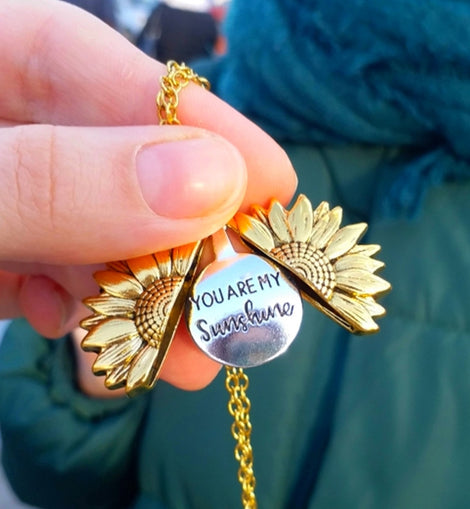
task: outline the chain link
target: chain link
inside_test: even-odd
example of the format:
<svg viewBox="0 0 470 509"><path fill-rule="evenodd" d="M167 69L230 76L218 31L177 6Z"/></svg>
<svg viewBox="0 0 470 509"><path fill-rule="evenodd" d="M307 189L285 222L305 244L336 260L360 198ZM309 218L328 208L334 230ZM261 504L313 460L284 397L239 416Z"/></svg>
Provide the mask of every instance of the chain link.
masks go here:
<svg viewBox="0 0 470 509"><path fill-rule="evenodd" d="M182 89L192 82L208 90L211 88L208 80L197 75L191 68L187 67L184 63L180 65L174 61L167 62L167 75L163 76L160 81L161 88L156 98L157 112L160 121L160 125L180 125L181 123L177 117L177 109L179 102L179 94Z"/></svg>
<svg viewBox="0 0 470 509"><path fill-rule="evenodd" d="M236 441L235 452L235 458L239 462L238 479L242 488L242 501L244 509L256 509L257 505L255 494L255 486L256 482L253 469L253 455L251 443L251 435L252 427L249 415L251 404L246 392L248 388L249 382L248 378L243 369L226 366L226 380L225 384L230 396L228 407L229 412L234 419L231 428L232 435Z"/></svg>

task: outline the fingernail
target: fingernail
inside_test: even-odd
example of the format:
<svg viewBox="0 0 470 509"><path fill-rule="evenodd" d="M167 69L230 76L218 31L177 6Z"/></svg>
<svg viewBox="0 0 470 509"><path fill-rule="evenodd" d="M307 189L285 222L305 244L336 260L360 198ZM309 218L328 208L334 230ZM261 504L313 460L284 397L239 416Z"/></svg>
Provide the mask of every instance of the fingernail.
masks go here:
<svg viewBox="0 0 470 509"><path fill-rule="evenodd" d="M241 199L246 183L246 171L244 162L238 151L227 142L219 138L209 136L146 146L141 149L137 156L137 173L143 196L149 206L157 215L174 218L187 218L202 217L224 208L228 208Z"/></svg>

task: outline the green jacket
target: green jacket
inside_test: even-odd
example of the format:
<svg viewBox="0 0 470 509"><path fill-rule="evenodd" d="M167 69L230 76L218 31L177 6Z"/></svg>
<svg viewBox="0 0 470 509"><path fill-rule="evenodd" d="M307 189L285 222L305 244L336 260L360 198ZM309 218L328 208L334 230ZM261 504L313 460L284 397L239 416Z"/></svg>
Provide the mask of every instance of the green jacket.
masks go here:
<svg viewBox="0 0 470 509"><path fill-rule="evenodd" d="M227 27L230 55L210 78L216 92L284 143L299 175L300 189L315 205L324 199L345 209L344 224L363 220L369 223L367 242L383 245L379 258L387 262L383 276L393 284L393 291L381 301L389 312L380 322L381 332L371 337L353 337L307 304L301 332L286 354L266 365L249 370L257 496L260 509L464 509L470 506L468 475L470 471L470 316L467 292L470 287L470 143L470 72L470 7L464 2L400 0L385 2L370 0L287 0L232 0ZM88 399L75 390L73 361L68 340L49 342L37 336L23 321L12 325L0 349L0 424L3 436L3 463L12 485L24 500L41 507L64 509L124 508L141 509L230 509L241 507L223 374L202 392L182 392L160 381L150 394L133 400L103 401Z"/></svg>
<svg viewBox="0 0 470 509"><path fill-rule="evenodd" d="M301 332L286 354L267 365L249 370L257 496L260 508L308 508L312 509L389 508L464 508L470 505L467 474L470 469L470 376L470 318L466 293L469 287L470 217L469 183L446 183L428 193L419 216L412 220L374 218L374 197L387 175L378 170L391 154L386 149L357 147L328 149L297 146L286 147L301 178L301 190L315 203L324 199L344 207L347 221L368 220L370 227L366 241L383 245L379 258L387 262L383 276L394 284L392 292L381 301L389 313L380 321L381 331L375 336L353 337L307 304ZM12 325L2 344L0 354L0 414L4 445L3 460L9 480L23 500L41 507L66 509L121 508L239 508L240 500L223 373L206 390L185 393L160 381L150 394L130 400L104 401L89 399L75 390L73 361L67 337L55 343L39 337L21 320Z"/></svg>

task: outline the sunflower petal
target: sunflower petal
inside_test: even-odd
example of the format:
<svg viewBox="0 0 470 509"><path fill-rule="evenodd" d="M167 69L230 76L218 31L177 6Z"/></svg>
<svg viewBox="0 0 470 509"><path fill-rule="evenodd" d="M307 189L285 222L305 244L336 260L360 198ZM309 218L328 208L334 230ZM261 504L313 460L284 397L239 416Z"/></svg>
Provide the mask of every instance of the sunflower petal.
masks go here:
<svg viewBox="0 0 470 509"><path fill-rule="evenodd" d="M116 342L118 342L134 336L139 336L135 325L133 321L125 318L109 318L100 323L90 331L88 333L82 341L82 347L85 349L105 348Z"/></svg>
<svg viewBox="0 0 470 509"><path fill-rule="evenodd" d="M113 262L109 262L105 265L111 270L112 270L125 273L130 274L130 271L127 265L126 261L117 261Z"/></svg>
<svg viewBox="0 0 470 509"><path fill-rule="evenodd" d="M280 241L280 244L284 244L289 243L293 240L287 220L287 214L285 210L282 206L278 201L273 201L271 204L268 215L269 222L272 230Z"/></svg>
<svg viewBox="0 0 470 509"><path fill-rule="evenodd" d="M160 272L159 272L155 258L151 255L147 255L135 258L134 258L127 261L130 269L137 279L142 285L145 289L153 282L160 277Z"/></svg>
<svg viewBox="0 0 470 509"><path fill-rule="evenodd" d="M176 274L184 277L190 269L193 263L194 258L198 252L200 245L200 241L195 243L189 244L175 248L174 248L172 252L173 264L173 270Z"/></svg>
<svg viewBox="0 0 470 509"><path fill-rule="evenodd" d="M334 308L345 318L352 327L354 332L374 332L378 330L378 326L360 300L348 296L335 291L329 303Z"/></svg>
<svg viewBox="0 0 470 509"><path fill-rule="evenodd" d="M362 303L372 317L381 317L385 315L386 311L384 307L377 303L373 297L369 296L356 296L355 298Z"/></svg>
<svg viewBox="0 0 470 509"><path fill-rule="evenodd" d="M366 295L373 295L387 291L390 289L390 284L385 280L376 275L360 269L348 269L350 270L345 270L336 274L336 286L351 294Z"/></svg>
<svg viewBox="0 0 470 509"><path fill-rule="evenodd" d="M128 338L115 343L101 352L97 357L93 365L93 370L95 373L104 372L122 364L127 362L136 355L139 349L143 345L143 340L138 336L131 337Z"/></svg>
<svg viewBox="0 0 470 509"><path fill-rule="evenodd" d="M343 227L334 234L325 250L325 255L331 260L338 258L348 252L358 241L365 232L367 228L367 223L358 223Z"/></svg>
<svg viewBox="0 0 470 509"><path fill-rule="evenodd" d="M172 272L172 267L171 250L164 250L166 251L158 252L153 254L157 263L160 274L160 278L166 278L170 276Z"/></svg>
<svg viewBox="0 0 470 509"><path fill-rule="evenodd" d="M299 195L299 196L295 203L288 214L287 219L292 237L294 241L303 242L307 242L312 232L313 222L313 212L311 202L307 199L305 195Z"/></svg>
<svg viewBox="0 0 470 509"><path fill-rule="evenodd" d="M121 386L125 383L130 367L130 362L121 365L112 370L108 371L107 375L105 379L105 387L112 389Z"/></svg>
<svg viewBox="0 0 470 509"><path fill-rule="evenodd" d="M116 297L135 299L142 293L143 289L142 285L131 275L108 270L106 271L99 271L94 274L94 277L98 284L109 294Z"/></svg>
<svg viewBox="0 0 470 509"><path fill-rule="evenodd" d="M316 236L315 240L311 240L311 243L315 245L319 249L323 249L328 243L331 239L333 235L337 232L340 226L342 218L342 211L341 207L335 207L330 211L326 214L325 214L320 222L323 223L324 221L324 227L320 230Z"/></svg>
<svg viewBox="0 0 470 509"><path fill-rule="evenodd" d="M132 316L135 307L136 301L131 299L125 299L111 296L106 294L103 294L97 297L91 297L84 300L83 303L96 313L107 316L128 317Z"/></svg>
<svg viewBox="0 0 470 509"><path fill-rule="evenodd" d="M378 253L381 249L381 246L376 244L359 244L355 246L349 251L349 254L361 254L365 256L373 256Z"/></svg>
<svg viewBox="0 0 470 509"><path fill-rule="evenodd" d="M335 271L338 272L351 269L359 269L364 270L368 272L373 273L380 269L384 267L385 264L381 261L365 256L361 254L348 254L338 259L334 265Z"/></svg>
<svg viewBox="0 0 470 509"><path fill-rule="evenodd" d="M159 350L149 345L148 345L140 351L132 363L127 379L126 390L129 393L135 392L141 388L147 389L152 387L156 381L156 377L158 373L158 368L155 364Z"/></svg>
<svg viewBox="0 0 470 509"><path fill-rule="evenodd" d="M245 214L238 214L235 216L236 228L239 231L240 235L250 243L263 250L268 252L272 250L275 246L273 238L268 228L261 222Z"/></svg>
<svg viewBox="0 0 470 509"><path fill-rule="evenodd" d="M253 205L252 208L252 216L262 222L265 226L269 228L268 212L262 207L258 205Z"/></svg>
<svg viewBox="0 0 470 509"><path fill-rule="evenodd" d="M308 242L313 248L318 249L318 245L317 244L318 240L322 239L325 232L328 226L329 221L328 219L328 215L323 215L319 220L314 223L311 235Z"/></svg>
<svg viewBox="0 0 470 509"><path fill-rule="evenodd" d="M314 217L314 223L315 223L320 220L323 216L329 212L329 203L325 201L322 201L316 208L313 213Z"/></svg>
<svg viewBox="0 0 470 509"><path fill-rule="evenodd" d="M89 331L90 330L106 319L106 317L102 315L92 315L80 321L80 327L84 329Z"/></svg>

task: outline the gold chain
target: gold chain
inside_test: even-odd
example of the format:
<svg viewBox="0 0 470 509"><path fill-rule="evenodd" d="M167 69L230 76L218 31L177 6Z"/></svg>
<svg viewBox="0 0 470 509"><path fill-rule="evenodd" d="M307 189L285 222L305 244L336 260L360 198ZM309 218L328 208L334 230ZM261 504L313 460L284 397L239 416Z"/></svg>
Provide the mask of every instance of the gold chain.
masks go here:
<svg viewBox="0 0 470 509"><path fill-rule="evenodd" d="M184 64L179 64L171 60L167 64L167 75L163 76L160 81L161 88L156 98L157 112L161 125L179 125L181 123L177 117L177 109L179 102L179 94L182 89L192 82L208 90L211 88L208 80L199 76L191 69Z"/></svg>
<svg viewBox="0 0 470 509"><path fill-rule="evenodd" d="M230 395L228 409L234 420L231 427L231 433L236 441L235 452L235 457L239 463L238 479L242 487L242 501L244 509L257 509L257 504L254 491L256 482L253 470L253 456L251 442L251 424L249 416L250 402L246 394L249 383L247 376L241 368L226 367L226 387ZM158 117L161 125L179 125L180 121L177 117L177 109L179 102L179 94L182 89L192 82L208 90L211 88L208 80L199 76L191 69L184 64L179 64L170 60L167 64L167 75L161 78L160 82L161 88L156 99Z"/></svg>
<svg viewBox="0 0 470 509"><path fill-rule="evenodd" d="M256 509L257 505L255 494L255 486L256 482L253 469L253 455L251 443L251 433L252 427L249 416L250 406L250 401L246 394L249 383L248 377L244 372L242 368L226 367L226 387L230 395L228 406L229 412L234 419L231 428L232 435L236 441L235 452L235 457L239 463L238 479L242 487L242 501L244 509Z"/></svg>

